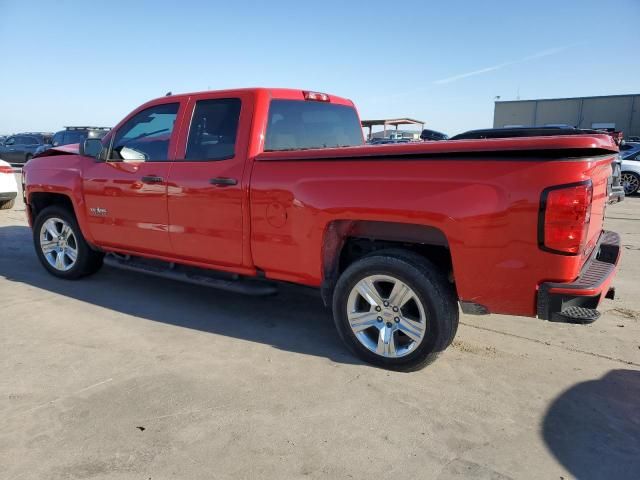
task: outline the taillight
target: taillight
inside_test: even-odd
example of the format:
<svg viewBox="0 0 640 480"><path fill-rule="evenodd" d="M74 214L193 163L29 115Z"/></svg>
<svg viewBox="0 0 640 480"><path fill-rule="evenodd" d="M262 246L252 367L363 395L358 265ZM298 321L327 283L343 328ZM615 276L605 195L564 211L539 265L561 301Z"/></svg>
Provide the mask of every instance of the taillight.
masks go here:
<svg viewBox="0 0 640 480"><path fill-rule="evenodd" d="M0 173L4 173L11 174L13 173L13 170L11 166L0 166Z"/></svg>
<svg viewBox="0 0 640 480"><path fill-rule="evenodd" d="M591 181L553 187L544 190L541 199L538 232L538 242L541 249L566 255L577 255L582 251L586 243L591 211L593 189Z"/></svg>
<svg viewBox="0 0 640 480"><path fill-rule="evenodd" d="M330 100L329 95L323 93L308 91L303 91L304 96L305 100L311 101L330 102Z"/></svg>

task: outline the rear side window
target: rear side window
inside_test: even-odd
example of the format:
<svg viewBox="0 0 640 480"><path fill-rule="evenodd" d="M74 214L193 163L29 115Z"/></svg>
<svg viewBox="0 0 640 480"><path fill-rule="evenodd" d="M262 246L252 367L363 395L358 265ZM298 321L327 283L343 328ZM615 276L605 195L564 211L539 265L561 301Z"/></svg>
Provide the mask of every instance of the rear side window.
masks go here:
<svg viewBox="0 0 640 480"><path fill-rule="evenodd" d="M362 130L355 109L349 106L323 102L288 100L272 100L270 106L268 123L265 144L265 151L278 151L336 147L363 145Z"/></svg>
<svg viewBox="0 0 640 480"><path fill-rule="evenodd" d="M241 100L237 98L230 98L226 99L197 100L190 128L185 159L194 161L221 160L233 158L235 154L235 148L241 105Z"/></svg>
<svg viewBox="0 0 640 480"><path fill-rule="evenodd" d="M179 103L169 103L148 108L138 113L131 118L116 132L110 156L110 160L137 161L166 161L168 157L168 147L179 107Z"/></svg>
<svg viewBox="0 0 640 480"><path fill-rule="evenodd" d="M24 145L38 145L39 143L37 138L32 136L18 136L17 139L16 143Z"/></svg>

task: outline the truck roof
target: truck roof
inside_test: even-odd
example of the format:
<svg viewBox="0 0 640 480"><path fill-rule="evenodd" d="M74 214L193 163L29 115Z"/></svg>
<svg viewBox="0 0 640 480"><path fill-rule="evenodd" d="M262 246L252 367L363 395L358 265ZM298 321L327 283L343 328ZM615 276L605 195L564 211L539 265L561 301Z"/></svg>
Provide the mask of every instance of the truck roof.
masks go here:
<svg viewBox="0 0 640 480"><path fill-rule="evenodd" d="M281 99L304 100L304 92L316 92L315 90L307 89L276 88L262 87L248 87L242 88L218 90L209 90L174 94L170 94L150 100L147 104L169 98L180 99L196 96L205 96L209 94L225 94L232 95L243 92L248 92L258 94L266 94L272 98ZM332 103L354 106L354 103L349 99L324 92L329 96Z"/></svg>

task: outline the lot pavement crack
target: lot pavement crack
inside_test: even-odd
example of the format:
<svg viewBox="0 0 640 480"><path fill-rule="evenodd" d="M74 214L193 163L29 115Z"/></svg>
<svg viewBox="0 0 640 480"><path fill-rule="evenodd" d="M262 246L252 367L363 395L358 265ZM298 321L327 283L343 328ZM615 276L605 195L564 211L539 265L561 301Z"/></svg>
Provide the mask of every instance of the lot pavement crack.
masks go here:
<svg viewBox="0 0 640 480"><path fill-rule="evenodd" d="M479 326L463 322L459 322L463 325L473 328L499 334L510 337L530 341L542 345L555 347L564 350L587 355L594 357L605 359L627 365L632 365L640 368L640 363L606 355L579 349L555 344L545 341L516 334L506 332L486 327Z"/></svg>

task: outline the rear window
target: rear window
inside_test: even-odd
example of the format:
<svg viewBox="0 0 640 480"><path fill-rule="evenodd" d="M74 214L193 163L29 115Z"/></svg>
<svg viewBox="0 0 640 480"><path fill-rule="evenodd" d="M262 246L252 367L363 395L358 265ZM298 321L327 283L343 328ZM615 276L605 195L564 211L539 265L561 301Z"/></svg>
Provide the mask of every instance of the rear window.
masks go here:
<svg viewBox="0 0 640 480"><path fill-rule="evenodd" d="M288 100L273 100L270 105L265 144L265 151L278 151L336 147L363 145L363 138L359 120L354 107L323 102Z"/></svg>

